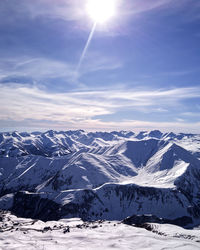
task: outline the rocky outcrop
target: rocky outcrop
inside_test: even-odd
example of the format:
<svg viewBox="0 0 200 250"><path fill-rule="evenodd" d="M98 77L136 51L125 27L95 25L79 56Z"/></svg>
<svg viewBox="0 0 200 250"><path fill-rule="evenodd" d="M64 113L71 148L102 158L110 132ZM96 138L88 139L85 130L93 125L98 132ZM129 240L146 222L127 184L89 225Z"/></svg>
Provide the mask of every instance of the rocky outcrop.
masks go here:
<svg viewBox="0 0 200 250"><path fill-rule="evenodd" d="M192 218L187 216L179 217L175 219L171 220L171 219L160 218L154 215L133 215L129 217L128 217L123 220L123 224L124 223L128 225L142 226L145 223L153 223L166 224L170 224L177 225L182 227L186 227L193 224L193 222Z"/></svg>

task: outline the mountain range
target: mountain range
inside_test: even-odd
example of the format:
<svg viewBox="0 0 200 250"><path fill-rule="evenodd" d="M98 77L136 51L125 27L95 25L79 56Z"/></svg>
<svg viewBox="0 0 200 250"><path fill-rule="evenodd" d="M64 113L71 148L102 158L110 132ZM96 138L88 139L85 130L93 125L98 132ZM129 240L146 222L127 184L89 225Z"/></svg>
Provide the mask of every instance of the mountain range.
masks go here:
<svg viewBox="0 0 200 250"><path fill-rule="evenodd" d="M186 222L184 226L200 225L200 135L196 134L172 133L163 133L157 130L136 133L129 131L97 132L87 132L82 130L70 131L55 131L51 130L44 133L38 132L29 133L25 132L10 132L0 133L0 209L9 210L19 216L24 217L37 218L45 221L66 218L78 217L84 220L122 220L128 217L149 215L169 221L180 221L182 217Z"/></svg>

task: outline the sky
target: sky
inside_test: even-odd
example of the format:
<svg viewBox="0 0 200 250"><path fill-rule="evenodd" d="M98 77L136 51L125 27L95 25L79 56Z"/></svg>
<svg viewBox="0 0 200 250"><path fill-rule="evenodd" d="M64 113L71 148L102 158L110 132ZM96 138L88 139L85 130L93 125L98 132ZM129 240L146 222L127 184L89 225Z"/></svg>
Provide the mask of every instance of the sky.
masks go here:
<svg viewBox="0 0 200 250"><path fill-rule="evenodd" d="M84 57L82 55L94 23L86 11L87 0L0 0L0 131L7 131L13 130L26 131L55 129L60 130L76 129L95 130L129 130L136 131L158 129L165 131L200 133L200 0L116 0L116 15L105 23L96 25L91 40Z"/></svg>

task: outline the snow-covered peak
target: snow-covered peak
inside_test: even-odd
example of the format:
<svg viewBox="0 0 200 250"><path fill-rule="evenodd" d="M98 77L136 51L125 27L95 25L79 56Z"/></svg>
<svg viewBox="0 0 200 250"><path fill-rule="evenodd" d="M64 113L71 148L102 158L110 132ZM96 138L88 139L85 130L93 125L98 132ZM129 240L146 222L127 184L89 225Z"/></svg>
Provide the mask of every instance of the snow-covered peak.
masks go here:
<svg viewBox="0 0 200 250"><path fill-rule="evenodd" d="M182 216L190 216L194 217L200 215L199 199L200 181L200 135L185 134L163 133L157 130L148 132L141 132L137 134L129 131L97 132L87 132L82 130L60 131L50 130L46 132L21 133L15 132L0 133L0 208L5 208L5 201L9 201L12 210L20 214L19 200L23 201L28 210L28 217L33 212L38 215L44 212L46 218L54 213L58 216L77 216L91 218L123 219L123 216L129 216L134 211L141 214L146 212L164 216L166 206L169 210L166 216L175 218L180 212ZM48 203L50 212L45 211L42 206L30 208L32 203L44 205ZM177 207L173 212L170 202ZM88 209L83 209L84 205ZM26 210L22 211L26 215Z"/></svg>

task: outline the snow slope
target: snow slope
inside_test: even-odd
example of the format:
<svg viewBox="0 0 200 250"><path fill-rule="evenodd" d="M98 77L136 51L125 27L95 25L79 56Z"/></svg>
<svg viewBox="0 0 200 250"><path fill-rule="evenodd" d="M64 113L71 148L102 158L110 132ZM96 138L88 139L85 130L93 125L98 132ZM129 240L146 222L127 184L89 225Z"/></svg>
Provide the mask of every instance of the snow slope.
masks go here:
<svg viewBox="0 0 200 250"><path fill-rule="evenodd" d="M3 215L2 221L0 221L0 229L1 233L0 250L22 249L35 250L52 250L56 249L58 250L71 249L75 250L82 249L92 250L93 249L103 249L107 250L116 249L138 249L153 249L157 250L170 249L193 250L200 249L200 241L199 230L186 230L180 227L167 224L161 225L153 223L147 225L152 229L149 231L139 227L129 226L119 222L101 221L86 223L77 218L73 219L47 222L45 223L41 221L28 219L18 218L8 213Z"/></svg>

